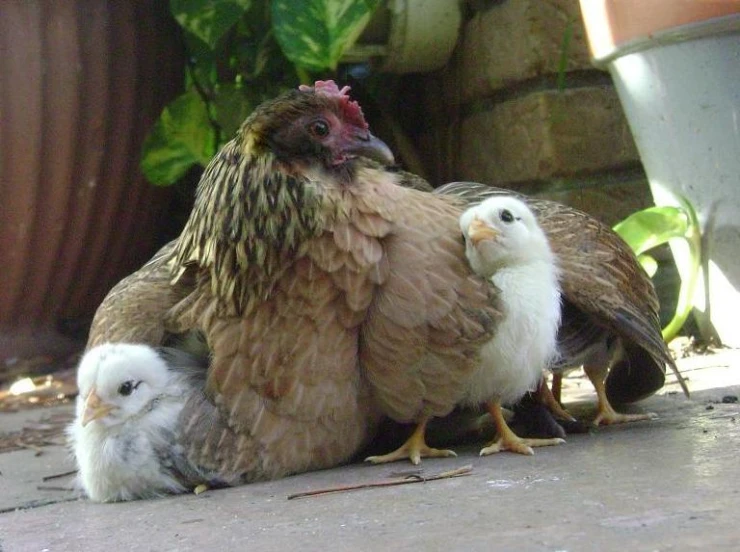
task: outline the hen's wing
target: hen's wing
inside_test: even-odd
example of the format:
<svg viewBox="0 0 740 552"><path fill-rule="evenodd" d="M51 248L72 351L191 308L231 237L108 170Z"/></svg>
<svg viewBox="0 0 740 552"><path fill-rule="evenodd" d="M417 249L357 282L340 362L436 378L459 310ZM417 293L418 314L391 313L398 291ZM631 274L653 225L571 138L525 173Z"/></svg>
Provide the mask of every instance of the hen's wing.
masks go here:
<svg viewBox="0 0 740 552"><path fill-rule="evenodd" d="M416 421L423 417L446 415L460 399L466 378L477 365L479 350L491 337L501 315L498 304L497 291L486 281L473 274L467 262L458 220L464 206L456 200L405 188L399 200L392 235L385 239L383 245L390 268L388 278L379 289L362 328L360 359L364 370L384 411L398 421Z"/></svg>
<svg viewBox="0 0 740 552"><path fill-rule="evenodd" d="M176 242L170 242L161 249L140 269L122 280L112 288L95 313L88 339L87 348L107 342L145 343L154 346L162 345L167 337L164 322L167 311L184 298L191 291L191 284L184 279L176 285L171 285L171 271L169 264Z"/></svg>
<svg viewBox="0 0 740 552"><path fill-rule="evenodd" d="M177 305L187 300L195 286L193 278L186 275L173 284L171 263L175 242L171 242L165 246L146 264L136 272L120 281L109 293L96 311L88 341L88 348L106 342L146 343L156 347L168 345L188 350L192 348L189 336L176 337L167 323L169 312ZM230 457L240 439L227 423L228 415L216 406L214 398L202 388L190 394L181 416L182 430L182 444L185 454L194 465L200 466L203 470L216 472L222 480L233 483L271 477L275 472L264 469L262 465L250 464L251 470L243 470ZM194 378L194 385L204 386L205 377Z"/></svg>
<svg viewBox="0 0 740 552"><path fill-rule="evenodd" d="M666 363L678 374L673 360L662 338L658 315L658 300L651 282L627 244L612 230L588 214L556 202L526 197L511 191L470 182L456 182L438 188L434 193L455 196L469 203L476 203L492 195L514 195L525 200L536 215L548 237L559 262L564 301L562 326L559 332L559 347L566 362L581 361L589 345L610 331L622 337L626 352L624 360L613 367L607 379L607 392L611 401L628 402L639 400L663 387Z"/></svg>

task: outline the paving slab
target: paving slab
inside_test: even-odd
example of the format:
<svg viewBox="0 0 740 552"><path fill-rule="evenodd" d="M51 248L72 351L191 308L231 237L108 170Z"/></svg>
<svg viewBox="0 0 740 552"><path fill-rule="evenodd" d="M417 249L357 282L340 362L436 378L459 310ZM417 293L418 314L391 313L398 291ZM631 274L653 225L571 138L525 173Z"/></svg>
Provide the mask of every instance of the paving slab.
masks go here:
<svg viewBox="0 0 740 552"><path fill-rule="evenodd" d="M477 457L478 447L458 447L459 458L426 460L421 464L426 476L471 464L473 470L469 476L388 487L366 489L288 500L290 494L328 487L382 481L412 467L404 462L380 467L357 464L237 488L145 501L97 505L86 500L65 501L71 497L60 490L55 503L41 506L31 500L49 500L48 495L34 495L33 489L48 472L62 472L68 466L47 446L39 458L29 452L0 454L2 495L9 477L27 488L26 495L15 489L17 509L0 513L0 548L1 552L86 550L189 551L223 548L257 550L508 550L539 551L622 550L740 550L740 468L736 459L740 443L740 404L727 402L740 394L740 351L730 351L703 361L681 361L695 393L688 400L668 386L662 393L632 407L633 411L650 410L659 414L656 420L603 428L587 434L569 436L566 445L538 449L532 457L504 453L484 458ZM593 393L580 386L575 390L577 414L591 414Z"/></svg>

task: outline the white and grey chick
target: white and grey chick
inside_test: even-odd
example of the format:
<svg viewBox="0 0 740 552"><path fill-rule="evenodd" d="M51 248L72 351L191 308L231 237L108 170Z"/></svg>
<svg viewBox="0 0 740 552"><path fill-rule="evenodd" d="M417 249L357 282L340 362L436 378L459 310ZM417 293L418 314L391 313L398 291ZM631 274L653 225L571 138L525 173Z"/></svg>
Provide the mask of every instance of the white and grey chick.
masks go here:
<svg viewBox="0 0 740 552"><path fill-rule="evenodd" d="M501 196L488 199L468 209L461 215L460 226L466 242L466 255L473 271L490 280L499 289L506 314L495 335L481 350L481 365L471 378L462 404L476 406L485 402L497 429L497 440L481 450L481 455L507 450L524 454L534 454L531 447L553 445L565 442L561 439L522 439L511 430L502 415L501 406L515 403L527 392L536 388L542 377L543 371L557 355L557 333L560 320L561 302L556 261L545 235L532 212L522 201L510 196Z"/></svg>
<svg viewBox="0 0 740 552"><path fill-rule="evenodd" d="M221 487L227 483L219 479L216 473L202 468L189 461L182 440L182 413L187 403L204 401L205 376L207 367L200 359L177 349L155 348L141 344L116 343L99 345L89 350L82 358L78 368L77 380L79 391L76 406L76 418L67 430L78 468L78 482L91 500L102 502L123 501L188 491L201 484Z"/></svg>

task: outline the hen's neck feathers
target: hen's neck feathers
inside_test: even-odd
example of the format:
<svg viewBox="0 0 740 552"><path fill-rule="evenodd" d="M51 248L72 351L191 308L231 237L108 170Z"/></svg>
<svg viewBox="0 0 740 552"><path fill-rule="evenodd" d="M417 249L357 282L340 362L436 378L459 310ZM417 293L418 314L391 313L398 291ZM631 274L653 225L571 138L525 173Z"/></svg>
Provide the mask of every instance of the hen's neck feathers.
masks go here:
<svg viewBox="0 0 740 552"><path fill-rule="evenodd" d="M174 282L178 280L189 266L195 265L209 272L211 291L216 297L222 298L225 305L238 314L249 308L249 302L264 297L280 270L283 260L294 253L302 242L319 233L321 201L314 187L306 177L277 159L270 150L260 146L246 125L233 140L224 146L208 166L199 183L194 208L175 248Z"/></svg>

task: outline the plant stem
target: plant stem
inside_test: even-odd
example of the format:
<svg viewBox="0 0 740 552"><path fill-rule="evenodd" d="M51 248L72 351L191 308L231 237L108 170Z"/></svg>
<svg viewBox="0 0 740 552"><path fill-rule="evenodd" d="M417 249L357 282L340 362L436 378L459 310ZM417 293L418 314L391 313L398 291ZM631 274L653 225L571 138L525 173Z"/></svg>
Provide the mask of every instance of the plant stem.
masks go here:
<svg viewBox="0 0 740 552"><path fill-rule="evenodd" d="M308 85L312 84L312 79L310 73L305 69L295 64L295 70L301 85L302 84L306 84Z"/></svg>

